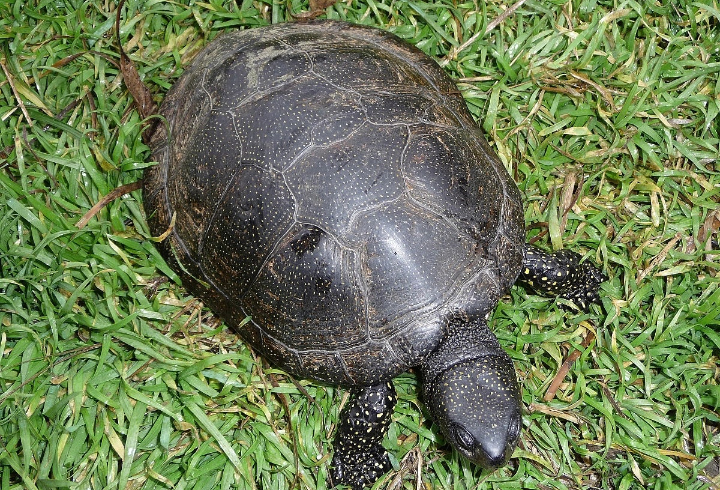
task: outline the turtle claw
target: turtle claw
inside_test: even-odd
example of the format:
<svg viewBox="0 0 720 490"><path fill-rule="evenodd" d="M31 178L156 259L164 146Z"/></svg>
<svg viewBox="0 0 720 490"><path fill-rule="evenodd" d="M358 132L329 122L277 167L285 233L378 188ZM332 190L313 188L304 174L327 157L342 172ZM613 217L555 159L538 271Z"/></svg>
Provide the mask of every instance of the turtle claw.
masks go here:
<svg viewBox="0 0 720 490"><path fill-rule="evenodd" d="M553 253L546 252L533 246L527 245L521 273L519 279L536 292L548 296L557 295L572 302L582 310L587 311L590 304L599 302L598 287L608 277L590 262L580 262L582 256L572 251L563 249Z"/></svg>
<svg viewBox="0 0 720 490"><path fill-rule="evenodd" d="M390 382L364 388L356 390L356 395L345 410L337 433L332 464L332 483L348 485L355 490L361 490L366 486L372 486L379 477L391 469L391 464L386 450L382 445L382 441L388 429L396 400L395 387Z"/></svg>
<svg viewBox="0 0 720 490"><path fill-rule="evenodd" d="M336 452L333 458L332 467L332 480L335 485L348 485L354 490L361 490L367 486L372 486L376 480L389 471L392 467L388 453L382 445L378 444L363 451L350 452L340 454Z"/></svg>
<svg viewBox="0 0 720 490"><path fill-rule="evenodd" d="M586 312L589 308L590 304L600 302L599 289L599 285L609 278L590 262L585 262L579 265L579 268L582 269L581 274L584 280L578 287L560 295L563 298L573 302L579 309Z"/></svg>

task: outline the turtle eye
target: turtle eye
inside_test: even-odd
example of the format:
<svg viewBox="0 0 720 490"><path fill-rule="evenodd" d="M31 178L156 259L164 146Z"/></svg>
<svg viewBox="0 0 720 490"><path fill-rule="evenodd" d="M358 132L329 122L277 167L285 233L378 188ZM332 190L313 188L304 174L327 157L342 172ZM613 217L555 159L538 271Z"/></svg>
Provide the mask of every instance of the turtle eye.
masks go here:
<svg viewBox="0 0 720 490"><path fill-rule="evenodd" d="M473 436L463 427L459 425L455 425L452 430L453 432L454 438L458 445L463 449L469 452L472 452L474 448L476 442Z"/></svg>

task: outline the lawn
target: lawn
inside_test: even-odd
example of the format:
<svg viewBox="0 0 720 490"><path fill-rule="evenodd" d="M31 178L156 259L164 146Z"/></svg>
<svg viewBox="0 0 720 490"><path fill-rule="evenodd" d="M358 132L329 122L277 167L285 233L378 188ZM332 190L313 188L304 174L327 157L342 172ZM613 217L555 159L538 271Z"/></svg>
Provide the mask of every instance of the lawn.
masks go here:
<svg viewBox="0 0 720 490"><path fill-rule="evenodd" d="M419 398L419 378L412 371L396 379L399 401L386 443L394 467L375 487L397 489L622 489L720 488L720 238L720 4L715 0L521 0L514 5L497 1L344 1L313 13L306 2L130 0L122 10L119 38L158 103L196 53L219 33L316 15L378 26L400 36L432 56L457 83L469 107L524 194L529 238L545 249L571 248L602 267L610 279L601 286L601 302L585 314L561 309L561 303L516 287L499 305L492 319L493 330L515 363L524 394L523 436L509 465L493 473L472 466L446 445ZM295 379L265 363L183 288L153 247L136 183L152 161L141 136L143 123L120 72L115 28L116 2L68 0L0 1L0 489L328 489L333 435L348 391Z"/></svg>

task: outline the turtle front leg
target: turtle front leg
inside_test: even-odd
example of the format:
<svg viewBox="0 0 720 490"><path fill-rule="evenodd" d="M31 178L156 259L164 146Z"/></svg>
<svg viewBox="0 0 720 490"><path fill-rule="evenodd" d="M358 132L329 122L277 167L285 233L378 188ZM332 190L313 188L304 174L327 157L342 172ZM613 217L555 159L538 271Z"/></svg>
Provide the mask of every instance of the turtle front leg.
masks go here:
<svg viewBox="0 0 720 490"><path fill-rule="evenodd" d="M391 464L388 455L382 444L382 440L387 432L396 402L396 392L392 382L377 385L354 390L354 398L343 412L342 419L336 437L332 465L333 484L345 484L356 490L361 490L366 486L370 486L382 475L391 469Z"/></svg>
<svg viewBox="0 0 720 490"><path fill-rule="evenodd" d="M599 302L598 287L601 282L607 280L607 276L591 263L587 261L580 263L580 254L564 249L553 253L549 253L531 245L527 244L521 273L519 279L538 293L549 296L558 295L573 302L583 310L587 311L590 304L594 302Z"/></svg>

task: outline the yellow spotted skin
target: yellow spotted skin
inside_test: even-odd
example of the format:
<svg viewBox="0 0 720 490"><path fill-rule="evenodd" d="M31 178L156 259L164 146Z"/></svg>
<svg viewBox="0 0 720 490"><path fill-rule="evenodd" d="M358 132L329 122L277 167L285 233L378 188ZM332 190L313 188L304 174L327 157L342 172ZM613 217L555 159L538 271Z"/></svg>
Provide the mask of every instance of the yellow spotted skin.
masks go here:
<svg viewBox="0 0 720 490"><path fill-rule="evenodd" d="M426 397L432 410L433 416L446 436L461 454L485 468L493 469L504 465L511 456L520 435L521 421L520 394L512 362L503 352L496 355L489 355L459 363L441 375L426 391Z"/></svg>
<svg viewBox="0 0 720 490"><path fill-rule="evenodd" d="M391 467L388 455L381 443L388 429L396 400L396 392L392 383L388 382L377 385L354 390L354 397L343 413L343 417L336 436L335 449L332 465L333 469L332 475L334 484L342 483L356 490L361 490L365 485L370 486Z"/></svg>
<svg viewBox="0 0 720 490"><path fill-rule="evenodd" d="M590 304L599 301L598 286L608 278L590 262L580 262L581 257L575 252L564 249L553 253L549 253L527 244L521 273L519 280L538 293L549 296L560 296L573 302L582 310L587 311Z"/></svg>
<svg viewBox="0 0 720 490"><path fill-rule="evenodd" d="M512 361L500 346L497 340L488 327L484 316L470 316L459 314L448 320L448 338L422 365L424 400L434 419L445 436L455 449L468 459L485 468L494 469L504 465L511 455L519 439L521 424L521 395Z"/></svg>

